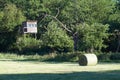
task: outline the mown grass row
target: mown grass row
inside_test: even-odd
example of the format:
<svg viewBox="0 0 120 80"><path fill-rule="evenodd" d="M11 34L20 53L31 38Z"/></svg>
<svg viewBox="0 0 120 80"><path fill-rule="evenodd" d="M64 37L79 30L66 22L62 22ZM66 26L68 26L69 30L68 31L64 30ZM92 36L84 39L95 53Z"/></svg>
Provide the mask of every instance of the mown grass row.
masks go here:
<svg viewBox="0 0 120 80"><path fill-rule="evenodd" d="M47 55L41 56L37 54L35 55L20 55L13 53L0 53L0 59L5 60L5 59L8 60L18 60L31 61L36 60L37 61L41 61L46 58L48 58L48 56Z"/></svg>
<svg viewBox="0 0 120 80"><path fill-rule="evenodd" d="M0 59L2 60L6 60L4 59L9 60L14 60L27 61L50 61L63 62L70 62L68 61L73 62L74 62L78 60L78 58L76 54L71 53L67 53L63 54L65 53L59 54L54 53L43 55L36 54L32 55L20 55L13 53L0 53Z"/></svg>
<svg viewBox="0 0 120 80"><path fill-rule="evenodd" d="M79 53L64 53L58 54L54 53L43 55L36 54L32 55L19 55L15 53L0 53L0 59L3 60L3 59L10 60L14 60L29 61L46 61L61 62L77 62L79 58L78 59L79 54L83 54L81 53L77 54ZM97 55L99 62L120 62L120 53L104 53L100 54L97 54Z"/></svg>

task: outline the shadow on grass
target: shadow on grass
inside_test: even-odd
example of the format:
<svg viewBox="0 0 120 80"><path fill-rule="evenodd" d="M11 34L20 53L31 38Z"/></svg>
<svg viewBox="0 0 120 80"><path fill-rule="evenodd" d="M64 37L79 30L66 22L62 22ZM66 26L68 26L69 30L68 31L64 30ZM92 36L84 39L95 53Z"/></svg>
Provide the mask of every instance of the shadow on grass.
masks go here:
<svg viewBox="0 0 120 80"><path fill-rule="evenodd" d="M24 74L0 74L0 80L120 80L120 70L115 70L117 71L113 71L99 72L80 72L66 73L61 74L59 73L60 74L56 73L38 73Z"/></svg>
<svg viewBox="0 0 120 80"><path fill-rule="evenodd" d="M26 63L31 62L29 63L33 62L36 63L41 62L46 63L53 64L66 63L66 62L62 62L56 61L43 61L36 59L19 59L21 60L17 59L0 59L0 61L5 61L3 62L7 61L8 63L8 61L21 62L28 62ZM76 63L77 62L73 62L71 63ZM69 63L71 62L67 62L68 64Z"/></svg>
<svg viewBox="0 0 120 80"><path fill-rule="evenodd" d="M37 59L0 59L0 61L5 61L3 62L7 61L11 61L24 62L42 62Z"/></svg>
<svg viewBox="0 0 120 80"><path fill-rule="evenodd" d="M76 63L76 61L72 62L74 61L64 61L60 60L62 61L58 60L53 60L52 58L50 59L0 59L0 61L10 61L23 62L39 62L52 63L57 63L55 64L59 63L57 64L62 63L69 62Z"/></svg>

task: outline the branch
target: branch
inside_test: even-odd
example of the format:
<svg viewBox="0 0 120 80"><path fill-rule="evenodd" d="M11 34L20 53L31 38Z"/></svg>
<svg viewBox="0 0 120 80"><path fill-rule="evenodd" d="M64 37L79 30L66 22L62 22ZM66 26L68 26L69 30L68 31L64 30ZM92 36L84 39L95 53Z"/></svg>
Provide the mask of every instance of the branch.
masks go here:
<svg viewBox="0 0 120 80"><path fill-rule="evenodd" d="M59 23L60 23L63 28L67 31L71 33L73 32L67 28L66 25L64 25L59 19L58 20L56 16L48 15L49 14L45 15L51 17L54 19Z"/></svg>
<svg viewBox="0 0 120 80"><path fill-rule="evenodd" d="M59 8L55 8L57 9L57 13L55 17L56 17L56 19L59 14L60 13Z"/></svg>
<svg viewBox="0 0 120 80"><path fill-rule="evenodd" d="M45 14L44 16L41 20L40 23L47 17Z"/></svg>
<svg viewBox="0 0 120 80"><path fill-rule="evenodd" d="M47 27L45 26L44 25L44 29L48 31Z"/></svg>
<svg viewBox="0 0 120 80"><path fill-rule="evenodd" d="M72 35L74 36L79 33L77 32L76 32Z"/></svg>

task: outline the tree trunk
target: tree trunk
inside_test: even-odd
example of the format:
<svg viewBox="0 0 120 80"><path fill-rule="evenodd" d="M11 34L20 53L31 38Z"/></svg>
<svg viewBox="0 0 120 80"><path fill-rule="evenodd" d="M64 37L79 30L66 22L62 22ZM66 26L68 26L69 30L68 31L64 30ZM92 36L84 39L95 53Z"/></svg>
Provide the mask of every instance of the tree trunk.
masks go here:
<svg viewBox="0 0 120 80"><path fill-rule="evenodd" d="M120 44L120 35L119 37L118 44L116 52L119 52Z"/></svg>
<svg viewBox="0 0 120 80"><path fill-rule="evenodd" d="M118 32L118 44L116 52L119 52L120 44L120 32Z"/></svg>
<svg viewBox="0 0 120 80"><path fill-rule="evenodd" d="M78 43L78 34L77 33L73 35L74 46L74 50L77 51L78 49L77 45Z"/></svg>

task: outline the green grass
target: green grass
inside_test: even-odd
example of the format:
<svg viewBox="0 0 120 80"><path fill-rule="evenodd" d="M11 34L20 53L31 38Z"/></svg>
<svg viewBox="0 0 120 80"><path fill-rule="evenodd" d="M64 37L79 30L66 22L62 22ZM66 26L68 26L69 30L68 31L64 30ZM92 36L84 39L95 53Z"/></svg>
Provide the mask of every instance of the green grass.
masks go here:
<svg viewBox="0 0 120 80"><path fill-rule="evenodd" d="M52 62L50 61L55 62L77 62L78 60L78 54L71 53L59 54L55 54L55 53L52 55L48 54L44 55L40 55L36 54L32 55L18 55L15 53L0 53L0 59L4 59L2 60L6 59L14 61L34 61L47 62L45 61L49 62L47 61ZM111 63L115 62L116 63L120 63L120 60L118 59L116 59L112 60L108 59L108 55L107 57L103 55L101 56L105 58L100 59L98 55L99 62L106 62Z"/></svg>
<svg viewBox="0 0 120 80"><path fill-rule="evenodd" d="M41 56L37 54L35 55L18 55L14 53L0 53L0 59L3 60L1 59L5 60L3 59L7 60L18 61L45 61L46 59L53 58L49 55L47 55Z"/></svg>
<svg viewBox="0 0 120 80"><path fill-rule="evenodd" d="M46 62L50 61L51 63L51 61L58 62L66 62L64 61L70 62L74 62L78 61L78 58L75 54L71 53L61 54L57 54L53 53L51 56L51 54L41 55L36 54L34 55L18 55L15 53L0 53L0 59L5 59L17 61L45 61L43 62L48 61Z"/></svg>
<svg viewBox="0 0 120 80"><path fill-rule="evenodd" d="M43 61L46 59L52 58L48 55L41 56L36 54L37 55L28 55L30 56L22 55L18 55L10 53L8 54L3 53L5 54L0 54L0 80L120 80L120 63L111 63L111 61L106 63L100 63L95 66L79 66L78 63L69 63L64 62L60 63L54 62L40 62Z"/></svg>
<svg viewBox="0 0 120 80"><path fill-rule="evenodd" d="M119 80L120 78L120 64L118 63L102 63L95 66L79 66L78 63L55 63L39 62L36 61L34 62L15 61L2 60L4 59L0 60L0 80Z"/></svg>

